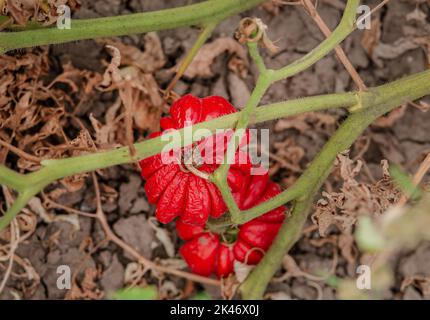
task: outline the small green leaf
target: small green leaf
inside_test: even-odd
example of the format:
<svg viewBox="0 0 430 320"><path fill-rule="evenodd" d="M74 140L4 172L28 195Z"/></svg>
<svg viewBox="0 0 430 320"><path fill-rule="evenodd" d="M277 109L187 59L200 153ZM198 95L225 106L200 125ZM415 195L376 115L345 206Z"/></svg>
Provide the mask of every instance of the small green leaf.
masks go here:
<svg viewBox="0 0 430 320"><path fill-rule="evenodd" d="M157 299L158 295L158 291L156 287L151 285L143 288L138 287L121 289L116 292L113 294L113 298L119 300L153 300Z"/></svg>

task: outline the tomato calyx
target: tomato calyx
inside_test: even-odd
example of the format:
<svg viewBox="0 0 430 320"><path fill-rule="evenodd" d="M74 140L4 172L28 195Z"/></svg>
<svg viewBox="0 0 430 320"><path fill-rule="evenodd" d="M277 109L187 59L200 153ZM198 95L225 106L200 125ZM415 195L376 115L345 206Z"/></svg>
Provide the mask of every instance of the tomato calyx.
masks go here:
<svg viewBox="0 0 430 320"><path fill-rule="evenodd" d="M229 225L220 225L212 224L208 222L206 225L206 229L207 231L212 233L217 234L224 244L228 245L232 245L236 242L238 235L239 231L239 227L236 225L231 224Z"/></svg>

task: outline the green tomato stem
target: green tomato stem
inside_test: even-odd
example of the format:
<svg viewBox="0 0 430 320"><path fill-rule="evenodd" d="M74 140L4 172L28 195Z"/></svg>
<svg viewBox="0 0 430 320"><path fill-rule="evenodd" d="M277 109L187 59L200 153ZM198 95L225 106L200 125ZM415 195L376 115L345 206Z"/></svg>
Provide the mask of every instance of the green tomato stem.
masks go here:
<svg viewBox="0 0 430 320"><path fill-rule="evenodd" d="M257 108L254 115L250 120L250 124L254 124L312 111L318 111L342 107L350 107L357 104L357 97L360 97L362 111L353 114L359 117L370 114L374 119L397 106L429 94L430 70L381 86L370 89L366 92L331 94L305 98L276 103ZM42 161L42 169L28 174L20 174L0 164L0 183L18 191L36 194L49 184L59 179L69 176L93 171L106 168L111 166L129 163L160 153L170 141L163 141L158 137L134 144L137 156L131 157L129 147L125 147L64 159ZM302 185L303 182L277 196L249 210L242 212L240 220L245 221L262 214L296 198L302 191L306 192L306 185ZM242 111L193 126L192 132L205 128L214 133L216 129L233 129ZM19 211L14 206L14 214L7 214L0 219L0 232L26 204L22 201ZM171 144L165 152L178 146ZM184 134L183 129L178 131L183 138ZM316 169L316 176L322 171ZM306 176L298 181L306 181Z"/></svg>
<svg viewBox="0 0 430 320"><path fill-rule="evenodd" d="M105 37L121 36L176 28L195 25L203 25L209 23L221 21L231 16L252 8L257 5L264 2L266 0L210 0L199 3L182 7L168 9L150 12L138 13L118 16L89 19L72 19L70 29L59 29L55 27L50 27L31 30L12 32L0 32L0 54L14 49L25 48L44 45L65 43L67 42Z"/></svg>
<svg viewBox="0 0 430 320"><path fill-rule="evenodd" d="M374 120L398 106L426 95L430 94L430 88L426 82L430 79L430 71L426 71L416 75L405 78L377 88L371 89L367 92L358 94L360 98L362 107L361 111L350 115L333 135L318 155L294 185L295 192L301 195L295 203L291 216L285 220L274 242L260 263L242 284L240 288L241 295L245 299L261 299L267 285L279 266L283 257L299 238L311 207L313 199L331 171L336 155L348 149L359 136ZM253 213L260 211L266 212L276 207L275 204L282 202L289 192L285 192L271 199L272 203L266 202L255 208ZM241 213L247 215L246 220L256 216L256 214L249 214L249 211Z"/></svg>

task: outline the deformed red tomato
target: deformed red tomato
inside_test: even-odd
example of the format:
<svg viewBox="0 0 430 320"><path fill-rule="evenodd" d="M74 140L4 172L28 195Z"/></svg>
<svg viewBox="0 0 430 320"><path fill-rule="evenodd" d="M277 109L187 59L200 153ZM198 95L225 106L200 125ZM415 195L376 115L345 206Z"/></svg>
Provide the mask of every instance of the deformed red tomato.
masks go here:
<svg viewBox="0 0 430 320"><path fill-rule="evenodd" d="M168 223L179 216L186 223L200 225L204 225L210 215L216 219L225 213L226 207L219 191L213 183L201 176L196 175L189 170L190 163L185 161L187 152L194 148L199 148L202 163L191 163L192 167L205 174L210 174L215 171L224 155L229 139L233 134L231 130L223 134L219 134L206 138L196 145L184 147L179 153L181 157L174 163L165 163L161 154L150 157L139 162L141 169L142 177L146 179L145 189L149 203L157 205L156 214L157 219L163 223ZM162 118L159 125L164 130L178 129L229 114L237 111L225 98L215 96L199 99L189 94L174 102L170 110L171 116ZM238 191L244 186L244 181L249 174L251 163L247 156L243 157L238 150L235 161L228 172L228 183L233 193ZM151 138L159 136L164 132L152 133ZM247 134L242 144L248 143L249 136ZM239 157L245 158L244 164L240 162Z"/></svg>
<svg viewBox="0 0 430 320"><path fill-rule="evenodd" d="M183 240L188 241L181 247L180 252L192 271L199 274L206 275L209 269L219 277L224 277L232 273L235 260L251 265L257 264L271 245L279 230L285 217L286 207L282 206L263 215L240 226L237 235L237 239L231 244L225 244L218 240L218 245L215 249L212 241L209 247L213 255L210 258L207 253L209 249L195 246L195 241L203 236L205 237L209 234L216 235L206 230L201 226L191 225L186 223L180 219L177 220L176 227L178 234ZM243 201L237 205L242 209L247 209L271 198L281 192L280 187L275 183L269 180L268 174L261 176L252 176L242 187L239 193L246 196L243 199L236 195L236 199ZM202 273L202 268L199 266L204 266L205 273ZM187 252L193 248L193 254Z"/></svg>

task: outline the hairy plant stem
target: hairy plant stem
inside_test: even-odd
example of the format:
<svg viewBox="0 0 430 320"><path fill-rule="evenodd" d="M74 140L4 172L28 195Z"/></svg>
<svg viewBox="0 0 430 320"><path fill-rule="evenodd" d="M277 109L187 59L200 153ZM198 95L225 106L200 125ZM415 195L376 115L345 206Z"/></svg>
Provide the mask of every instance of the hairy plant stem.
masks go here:
<svg viewBox="0 0 430 320"><path fill-rule="evenodd" d="M359 4L360 0L348 0L343 16L338 26L331 35L316 48L297 61L285 67L278 70L267 69L261 56L258 50L258 42L247 42L251 57L259 70L259 76L254 90L239 118L235 128L236 130L235 136L229 142L224 161L211 177L211 179L216 185L220 191L231 215L232 222L238 224L243 223L244 218L235 201L227 182L227 176L231 163L233 162L235 153L245 133L244 131L248 126L251 118L259 102L272 83L292 76L306 69L330 52L355 29L355 21L357 8ZM293 196L296 190L292 188L291 196Z"/></svg>
<svg viewBox="0 0 430 320"><path fill-rule="evenodd" d="M232 222L237 222L240 218L240 210L232 194L227 182L227 177L230 165L234 161L235 153L245 134L244 130L249 126L250 118L262 97L271 83L269 73L270 72L266 71L259 76L256 86L252 93L250 98L247 103L247 104L240 114L235 129L235 134L229 142L224 160L217 170L212 174L211 179L216 185L220 191L231 215Z"/></svg>
<svg viewBox="0 0 430 320"><path fill-rule="evenodd" d="M356 114L350 116L336 132L325 146L321 152L315 159L302 176L304 178L299 182L303 187L307 187L306 193L297 199L293 207L291 215L286 219L273 243L263 259L250 274L240 287L240 292L243 299L258 299L262 298L266 287L272 277L278 268L284 256L298 240L312 205L314 196L327 177L337 154L347 149L366 128L372 121L365 121L361 114Z"/></svg>
<svg viewBox="0 0 430 320"><path fill-rule="evenodd" d="M116 165L131 163L161 152L170 141L163 141L161 137L140 142L135 144L136 156L132 157L129 151L129 147L126 147L63 159L42 160L42 169L35 172L24 174L20 174L0 164L0 184L5 185L17 191L22 192L28 189L36 189L40 191L47 185L59 179L69 176L105 168ZM356 101L353 93L343 93L311 97L272 104L260 107L256 110L255 117L251 118L251 123L258 123L283 117L295 115L303 112L323 110L331 108L353 106ZM196 125L192 127L193 132L203 128L208 129L212 134L217 129L225 129L234 128L240 113L235 113ZM25 201L20 201L9 210L6 215L0 219L0 231L6 227L13 218L26 205ZM184 135L183 128L180 132L182 139Z"/></svg>
<svg viewBox="0 0 430 320"><path fill-rule="evenodd" d="M20 174L0 164L0 184L5 185L19 192L24 194L18 204L14 204L8 212L0 220L0 231L6 227L13 218L25 205L30 194L35 195L47 185L59 179L69 176L114 166L133 162L159 153L165 148L165 152L178 146L169 141L163 141L161 136L134 144L136 151L135 157L130 156L129 147L126 147L63 159L42 161L42 168L38 171L26 174ZM377 117L382 111L387 112L394 106L408 102L430 93L428 85L430 81L430 70L360 93L345 93L316 96L276 103L258 107L250 120L250 124L254 124L307 112L324 110L334 108L356 106L358 98L361 111L356 111L356 114L363 115L365 111ZM307 191L307 185L303 182L307 180L306 175L293 186L279 195L251 209L241 212L241 220L246 221L260 215L296 198ZM241 112L222 117L196 125L191 128L193 133L200 129L204 128L213 134L216 129L234 129ZM184 140L184 128L178 132ZM169 148L165 147L169 144Z"/></svg>
<svg viewBox="0 0 430 320"><path fill-rule="evenodd" d="M88 19L73 19L71 22L71 29L60 29L52 27L13 32L0 32L0 54L15 49L31 47L43 45L58 44L73 41L96 38L128 35L195 25L204 25L208 23L221 21L228 17L239 13L249 9L265 1L266 0L211 0L187 6L157 11L140 13L111 17Z"/></svg>
<svg viewBox="0 0 430 320"><path fill-rule="evenodd" d="M372 89L364 95L360 95L361 109L347 118L326 144L322 150L295 184L295 188L300 190L301 195L295 202L291 216L285 220L274 242L263 259L242 284L239 290L243 299L261 299L267 285L279 266L284 256L299 238L311 207L313 199L329 174L337 154L348 149L359 136L374 120L398 106L426 95L430 94L430 87L425 83L429 70L415 76L406 78L388 85L380 86L378 90ZM262 210L271 210L274 203ZM406 90L409 85L412 91ZM278 197L282 198L282 194Z"/></svg>

